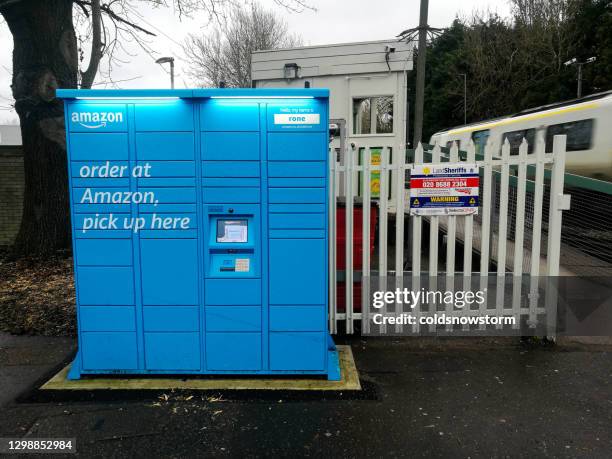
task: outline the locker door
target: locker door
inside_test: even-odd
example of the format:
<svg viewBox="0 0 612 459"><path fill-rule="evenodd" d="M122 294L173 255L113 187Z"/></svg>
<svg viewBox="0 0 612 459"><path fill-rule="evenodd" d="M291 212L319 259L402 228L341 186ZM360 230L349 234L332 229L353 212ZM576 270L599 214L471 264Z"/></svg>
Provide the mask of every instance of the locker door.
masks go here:
<svg viewBox="0 0 612 459"><path fill-rule="evenodd" d="M324 304L326 300L325 271L325 239L270 239L270 304Z"/></svg>
<svg viewBox="0 0 612 459"><path fill-rule="evenodd" d="M316 100L271 102L267 107L268 133L268 167L269 237L269 364L272 371L323 371L326 367L327 242L326 235L326 210L327 193L326 184L327 134L326 114Z"/></svg>
<svg viewBox="0 0 612 459"><path fill-rule="evenodd" d="M193 117L193 105L185 99L135 105L135 136L136 160L139 165L150 165L150 176L137 178L138 190L153 192L158 202L154 205L148 204L139 204L139 215L147 220L146 229L139 231L140 249L145 366L147 370L158 371L195 371L201 368L201 349L199 292L198 235L195 139ZM186 218L190 221L185 227L172 225L164 226L158 223L163 219L169 220Z"/></svg>
<svg viewBox="0 0 612 459"><path fill-rule="evenodd" d="M130 205L97 203L85 198L86 193L129 191L129 176L113 177L102 177L88 172L95 168L105 167L107 160L112 167L127 168L129 157L129 146L127 130L127 110L124 104L107 104L80 101L66 106L71 118L80 119L69 124L70 171L72 186L72 220L75 231L74 250L76 269L80 323L80 348L84 370L132 370L138 368L135 322L136 307L131 233L120 229L88 229L88 222L97 215L107 219L111 214L120 220L130 213ZM112 114L113 122L102 124L85 117L81 119L78 114L93 116L101 113Z"/></svg>

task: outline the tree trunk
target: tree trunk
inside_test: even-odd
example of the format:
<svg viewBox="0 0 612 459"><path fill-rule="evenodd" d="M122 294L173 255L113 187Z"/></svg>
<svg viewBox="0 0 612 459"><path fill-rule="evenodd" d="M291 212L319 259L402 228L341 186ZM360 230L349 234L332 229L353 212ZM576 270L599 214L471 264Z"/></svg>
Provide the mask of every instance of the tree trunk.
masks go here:
<svg viewBox="0 0 612 459"><path fill-rule="evenodd" d="M14 41L12 90L16 103L15 107L20 119L24 153L25 185L22 222L14 247L14 253L19 256L47 254L57 250L69 248L71 240L67 175L65 131L63 113L63 102L55 98L55 89L60 88L76 88L78 66L76 38L72 20L73 0L0 0L0 11L9 26Z"/></svg>

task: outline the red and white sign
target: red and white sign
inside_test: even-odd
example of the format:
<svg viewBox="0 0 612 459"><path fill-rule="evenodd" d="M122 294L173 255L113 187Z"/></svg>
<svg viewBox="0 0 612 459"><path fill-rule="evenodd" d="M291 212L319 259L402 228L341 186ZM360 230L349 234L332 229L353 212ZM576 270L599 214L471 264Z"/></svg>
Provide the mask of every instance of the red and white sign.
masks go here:
<svg viewBox="0 0 612 459"><path fill-rule="evenodd" d="M477 214L478 210L479 186L479 173L477 164L455 163L445 163L441 164L433 164L415 165L411 172L410 191L410 215L464 215Z"/></svg>

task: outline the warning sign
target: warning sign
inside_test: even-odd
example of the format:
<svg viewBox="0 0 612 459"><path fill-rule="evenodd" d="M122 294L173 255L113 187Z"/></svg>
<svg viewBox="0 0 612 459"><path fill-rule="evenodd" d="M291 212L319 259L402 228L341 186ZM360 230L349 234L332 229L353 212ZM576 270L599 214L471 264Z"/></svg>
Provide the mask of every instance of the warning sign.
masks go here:
<svg viewBox="0 0 612 459"><path fill-rule="evenodd" d="M473 215L478 213L479 176L477 164L457 163L443 163L441 164L433 164L415 165L412 170L410 184L410 215Z"/></svg>

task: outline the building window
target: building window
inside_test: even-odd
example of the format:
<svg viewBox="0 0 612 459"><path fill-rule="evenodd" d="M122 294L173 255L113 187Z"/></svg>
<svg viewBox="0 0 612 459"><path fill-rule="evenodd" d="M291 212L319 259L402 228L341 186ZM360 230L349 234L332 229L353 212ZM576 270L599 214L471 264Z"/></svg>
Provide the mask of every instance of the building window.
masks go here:
<svg viewBox="0 0 612 459"><path fill-rule="evenodd" d="M534 148L535 140L535 129L531 128L533 129L520 130L503 133L502 138L502 147L507 138L510 145L510 155L518 155L520 146L524 138L528 143L528 154L532 154Z"/></svg>
<svg viewBox="0 0 612 459"><path fill-rule="evenodd" d="M382 96L380 97L357 98L353 99L353 134L393 134L393 96Z"/></svg>
<svg viewBox="0 0 612 459"><path fill-rule="evenodd" d="M363 99L353 99L353 134L371 134L371 102L369 98Z"/></svg>
<svg viewBox="0 0 612 459"><path fill-rule="evenodd" d="M577 121L564 123L548 126L546 130L546 153L551 153L553 150L553 144L554 136L559 135L567 135L566 148L567 151L574 151L587 150L591 149L592 141L594 119L590 119Z"/></svg>
<svg viewBox="0 0 612 459"><path fill-rule="evenodd" d="M393 97L389 96L384 97L378 97L374 99L376 112L376 134L388 134L393 133Z"/></svg>

